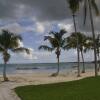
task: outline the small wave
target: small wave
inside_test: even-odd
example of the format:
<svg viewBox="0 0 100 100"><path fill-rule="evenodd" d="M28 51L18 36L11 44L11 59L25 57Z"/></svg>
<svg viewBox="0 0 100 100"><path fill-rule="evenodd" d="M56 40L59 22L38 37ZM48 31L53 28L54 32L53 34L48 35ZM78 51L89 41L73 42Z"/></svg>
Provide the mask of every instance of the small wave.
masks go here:
<svg viewBox="0 0 100 100"><path fill-rule="evenodd" d="M16 70L30 70L35 69L35 70L40 68L36 67L30 68L18 68L20 67L16 68Z"/></svg>

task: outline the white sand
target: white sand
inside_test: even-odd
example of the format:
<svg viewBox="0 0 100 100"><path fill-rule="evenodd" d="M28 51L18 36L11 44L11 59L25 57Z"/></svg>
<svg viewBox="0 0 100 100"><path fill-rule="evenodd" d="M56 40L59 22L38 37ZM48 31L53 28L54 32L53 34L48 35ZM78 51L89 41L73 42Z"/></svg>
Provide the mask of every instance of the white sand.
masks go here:
<svg viewBox="0 0 100 100"><path fill-rule="evenodd" d="M22 73L24 74L19 73L21 74L12 75L8 75L10 81L8 82L2 82L3 79L1 75L0 78L0 100L20 100L19 98L15 93L13 89L18 86L30 85L34 84L33 85L43 84L52 83L63 82L75 80L81 79L87 77L94 76L94 71L89 71L83 74L81 74L81 77L77 77L77 73L74 71L71 73L60 73L60 75L56 77L50 77L50 73L45 73L41 72L40 74L40 72L36 73L35 72L32 74L33 73L29 74L28 73L26 74Z"/></svg>

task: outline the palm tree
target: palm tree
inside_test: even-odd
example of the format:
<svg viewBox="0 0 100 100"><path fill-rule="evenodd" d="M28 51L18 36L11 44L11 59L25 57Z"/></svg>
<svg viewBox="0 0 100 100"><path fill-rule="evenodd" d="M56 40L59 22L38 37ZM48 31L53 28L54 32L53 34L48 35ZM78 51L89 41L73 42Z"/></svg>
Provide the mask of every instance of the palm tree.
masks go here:
<svg viewBox="0 0 100 100"><path fill-rule="evenodd" d="M51 75L53 76L57 76L58 75L60 70L59 65L59 59L61 52L61 48L62 50L65 42L65 41L64 37L63 37L66 32L66 30L64 29L62 29L58 32L53 32L53 31L49 33L49 36L45 36L44 38L44 42L46 40L48 40L50 44L50 46L46 45L42 45L38 48L40 49L38 50L43 49L48 51L52 51L50 52L55 51L55 53L57 57L57 61L58 65L57 72Z"/></svg>
<svg viewBox="0 0 100 100"><path fill-rule="evenodd" d="M79 9L79 5L80 1L79 3L80 0L67 0L67 1L69 5L69 7L72 13L73 21L75 32L76 35L77 33L77 29L76 24L75 15L78 9ZM79 69L80 65L80 61L79 52L79 47L78 42L79 44L78 36L77 34L77 41L76 39L77 43L77 55L78 59L77 57L78 63L78 78L80 75L80 67Z"/></svg>
<svg viewBox="0 0 100 100"><path fill-rule="evenodd" d="M78 40L81 42L78 43L79 47L79 53L80 51L79 55L81 52L81 54L83 65L82 73L85 73L85 71L84 58L83 53L86 45L87 37L83 34L79 32L76 33L78 34L72 33L69 37L65 38L67 39L66 43L67 42L66 44L68 45L63 46L65 47L63 48L68 50L73 48L74 49L78 48L77 47L77 37L78 35Z"/></svg>
<svg viewBox="0 0 100 100"><path fill-rule="evenodd" d="M95 76L99 75L98 74L97 67L97 58L96 53L97 55L96 51L96 47L95 38L95 32L94 27L93 16L92 7L95 11L96 15L99 15L99 11L97 6L95 0L80 0L84 2L84 14L85 12L84 22L85 24L87 13L87 9L89 6L89 12L90 16L88 17L90 17L91 27L93 40L94 52L95 68Z"/></svg>
<svg viewBox="0 0 100 100"><path fill-rule="evenodd" d="M98 34L95 40L96 46L96 55L98 59L99 67L97 68L99 71L100 65L100 60L99 62L100 56L99 52L100 54L100 35ZM85 47L86 50L84 51L92 49L93 50L94 49L94 45L92 44L94 44L93 39L92 37L88 37L87 40L89 41L86 45L86 49Z"/></svg>
<svg viewBox="0 0 100 100"><path fill-rule="evenodd" d="M25 51L29 54L29 52L30 54L29 49L22 47L19 46L19 41L18 43L19 40L22 41L22 37L19 35L12 33L7 30L2 30L1 34L0 35L0 52L1 52L3 56L4 64L3 75L4 81L8 81L8 79L6 75L6 67L7 63L9 60L11 56L10 53L10 51L14 52Z"/></svg>

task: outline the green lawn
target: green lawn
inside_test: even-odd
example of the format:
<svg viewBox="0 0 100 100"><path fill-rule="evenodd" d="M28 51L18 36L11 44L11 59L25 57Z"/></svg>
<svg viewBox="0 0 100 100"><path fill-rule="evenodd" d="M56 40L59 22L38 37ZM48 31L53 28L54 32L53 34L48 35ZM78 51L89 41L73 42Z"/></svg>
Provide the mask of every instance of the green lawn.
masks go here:
<svg viewBox="0 0 100 100"><path fill-rule="evenodd" d="M36 86L32 85L34 86L29 86L17 87L15 90L19 97L23 100L100 100L100 77L90 77L92 78L87 78L76 81L67 82L52 84L38 85Z"/></svg>

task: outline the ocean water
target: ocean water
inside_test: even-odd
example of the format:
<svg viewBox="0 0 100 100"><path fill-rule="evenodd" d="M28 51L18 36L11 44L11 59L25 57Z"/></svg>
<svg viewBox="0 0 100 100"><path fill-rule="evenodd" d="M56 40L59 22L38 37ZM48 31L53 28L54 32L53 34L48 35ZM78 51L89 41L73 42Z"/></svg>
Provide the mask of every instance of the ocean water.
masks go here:
<svg viewBox="0 0 100 100"><path fill-rule="evenodd" d="M46 71L55 72L57 68L57 64L55 63L35 63L31 64L7 64L7 74L14 74L15 72L15 75L18 71L22 71L23 73L28 72L26 73L31 72L41 71L48 72ZM60 70L63 71L71 71L76 68L74 67L77 66L77 63L60 63ZM86 69L90 69L89 70L94 68L94 64L92 63L85 63L85 65ZM0 64L0 74L2 74L3 68L4 65L2 64ZM82 70L82 63L80 63L80 67Z"/></svg>

